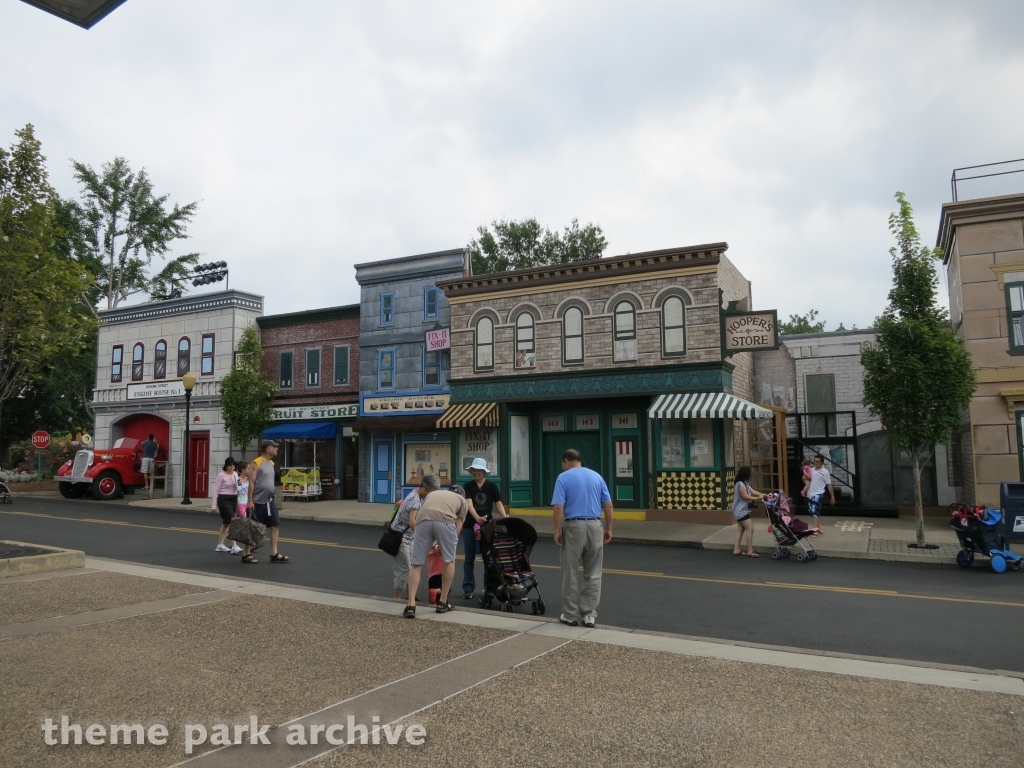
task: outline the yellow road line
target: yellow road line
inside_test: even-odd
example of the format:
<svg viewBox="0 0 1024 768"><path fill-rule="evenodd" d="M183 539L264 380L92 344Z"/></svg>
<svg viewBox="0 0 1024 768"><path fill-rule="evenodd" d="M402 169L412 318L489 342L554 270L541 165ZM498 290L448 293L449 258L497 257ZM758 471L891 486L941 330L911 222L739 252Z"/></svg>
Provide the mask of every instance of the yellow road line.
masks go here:
<svg viewBox="0 0 1024 768"><path fill-rule="evenodd" d="M903 593L893 590L883 590L836 586L767 581L761 582L665 574L660 572L604 568L603 573L617 575L736 586L805 590L857 595L904 598L959 603L1024 608L1024 603ZM17 515L68 521L92 523L166 531L219 535L219 531L184 527L158 526L93 518L77 518L46 514L4 510L1 514ZM316 540L293 539L281 537L280 542L359 551L377 552L381 550L375 547L363 547ZM561 566L533 563L532 568L560 570Z"/></svg>

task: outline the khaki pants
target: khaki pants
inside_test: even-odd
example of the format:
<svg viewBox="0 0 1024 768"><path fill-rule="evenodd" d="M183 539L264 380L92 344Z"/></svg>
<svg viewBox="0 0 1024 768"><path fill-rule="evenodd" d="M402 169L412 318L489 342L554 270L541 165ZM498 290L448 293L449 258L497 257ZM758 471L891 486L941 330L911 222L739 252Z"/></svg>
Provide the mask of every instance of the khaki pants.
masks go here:
<svg viewBox="0 0 1024 768"><path fill-rule="evenodd" d="M601 575L603 560L604 527L600 519L563 521L563 545L559 551L562 570L562 588L563 614L567 620L596 619L601 592ZM583 566L583 585L580 589L578 567Z"/></svg>

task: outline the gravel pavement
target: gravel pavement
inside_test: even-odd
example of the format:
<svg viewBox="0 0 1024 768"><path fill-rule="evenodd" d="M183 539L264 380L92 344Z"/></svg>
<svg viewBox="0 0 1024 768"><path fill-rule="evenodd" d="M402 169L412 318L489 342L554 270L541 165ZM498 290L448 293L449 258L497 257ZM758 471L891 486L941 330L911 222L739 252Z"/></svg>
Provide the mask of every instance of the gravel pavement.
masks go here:
<svg viewBox="0 0 1024 768"><path fill-rule="evenodd" d="M452 624L414 622L391 616L266 597L241 597L227 601L4 641L3 703L0 707L0 766L69 766L140 767L169 765L182 759L184 723L248 723L250 714L257 714L262 722L278 724L508 636L509 632ZM79 724L164 723L172 736L167 746L44 746L40 726L44 717L58 719L64 714Z"/></svg>
<svg viewBox="0 0 1024 768"><path fill-rule="evenodd" d="M85 572L77 575L62 575L38 580L7 583L0 578L0 626L117 607L208 591L204 588L141 577L107 572Z"/></svg>
<svg viewBox="0 0 1024 768"><path fill-rule="evenodd" d="M339 768L343 766L384 766L426 768L456 765L637 766L837 766L985 766L1021 766L1024 749L1024 700L1017 697L699 658L575 642L408 719L427 728L424 746L347 746L307 764L311 768Z"/></svg>

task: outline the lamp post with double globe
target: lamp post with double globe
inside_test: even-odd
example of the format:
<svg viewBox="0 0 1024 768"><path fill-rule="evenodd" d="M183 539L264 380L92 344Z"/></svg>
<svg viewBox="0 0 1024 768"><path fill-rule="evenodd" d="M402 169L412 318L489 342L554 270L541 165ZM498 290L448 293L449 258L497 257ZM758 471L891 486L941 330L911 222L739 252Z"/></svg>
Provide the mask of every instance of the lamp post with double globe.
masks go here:
<svg viewBox="0 0 1024 768"><path fill-rule="evenodd" d="M189 496L189 457L190 423L191 419L190 414L190 403L192 392L196 383L197 378L193 372L187 371L182 378L182 383L185 390L186 406L185 426L183 448L183 498L181 502L182 505L191 505L192 501Z"/></svg>

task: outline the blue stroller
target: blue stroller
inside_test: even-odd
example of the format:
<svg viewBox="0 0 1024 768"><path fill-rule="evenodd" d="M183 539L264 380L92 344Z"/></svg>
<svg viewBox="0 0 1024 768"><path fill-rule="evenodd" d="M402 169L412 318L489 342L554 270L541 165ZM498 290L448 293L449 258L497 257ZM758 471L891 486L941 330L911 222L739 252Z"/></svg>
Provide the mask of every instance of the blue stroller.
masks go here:
<svg viewBox="0 0 1024 768"><path fill-rule="evenodd" d="M999 531L999 526L1002 521L1002 513L982 506L975 507L957 506L952 517L951 526L957 534L961 547L955 560L962 567L970 567L973 562L976 551L990 558L990 567L997 573L1004 573L1008 567L1016 571L1020 569L1023 558L1008 549L1004 538Z"/></svg>

